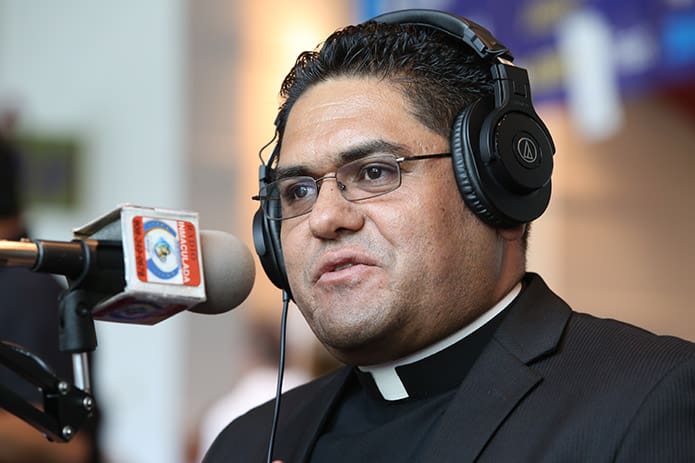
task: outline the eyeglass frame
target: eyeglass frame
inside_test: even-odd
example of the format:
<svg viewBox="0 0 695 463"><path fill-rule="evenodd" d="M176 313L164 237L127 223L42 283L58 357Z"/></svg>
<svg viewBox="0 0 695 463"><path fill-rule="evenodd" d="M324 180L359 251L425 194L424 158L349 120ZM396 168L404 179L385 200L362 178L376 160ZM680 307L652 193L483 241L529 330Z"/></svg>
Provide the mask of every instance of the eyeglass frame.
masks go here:
<svg viewBox="0 0 695 463"><path fill-rule="evenodd" d="M276 183L288 179L310 179L314 184L316 188L316 197L307 210L295 215L287 217L271 217L267 211L267 205L271 201L281 201L280 197L273 197L260 193L251 197L252 200L260 201L264 215L268 220L277 221L282 221L303 216L311 212L318 198L323 181L331 178L335 179L342 197L347 201L354 202L375 198L392 192L398 189L402 183L402 172L400 166L402 162L414 161L438 158L451 157L452 152L445 152L443 153L437 153L409 156L399 156L388 154L394 158L398 171L398 182L393 189L368 196L355 199L349 199L344 196L345 184L337 180L338 171L347 165L370 158L377 157L373 154L349 162L337 168L335 173L316 178L306 175L285 177L268 183L261 189L263 190Z"/></svg>

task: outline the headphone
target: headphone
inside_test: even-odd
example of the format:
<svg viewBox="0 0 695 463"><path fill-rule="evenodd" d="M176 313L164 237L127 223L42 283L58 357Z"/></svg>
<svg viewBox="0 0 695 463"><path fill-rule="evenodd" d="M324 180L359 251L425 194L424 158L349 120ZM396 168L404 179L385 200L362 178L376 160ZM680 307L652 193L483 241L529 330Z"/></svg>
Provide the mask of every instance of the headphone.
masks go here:
<svg viewBox="0 0 695 463"><path fill-rule="evenodd" d="M494 95L481 98L465 108L456 116L450 136L453 170L459 191L467 207L486 223L496 228L509 228L533 221L544 212L550 200L553 163L554 143L548 130L533 108L527 71L511 64L513 57L507 48L500 43L483 27L464 18L440 11L424 9L409 9L384 14L371 19L381 23L425 26L441 31L464 43L490 64L490 71L494 84ZM261 206L253 218L254 245L266 274L275 285L290 294L280 243L280 222L266 219ZM277 145L266 164L260 166L259 179L261 195L270 181L271 166L278 154ZM269 203L268 207L280 207Z"/></svg>

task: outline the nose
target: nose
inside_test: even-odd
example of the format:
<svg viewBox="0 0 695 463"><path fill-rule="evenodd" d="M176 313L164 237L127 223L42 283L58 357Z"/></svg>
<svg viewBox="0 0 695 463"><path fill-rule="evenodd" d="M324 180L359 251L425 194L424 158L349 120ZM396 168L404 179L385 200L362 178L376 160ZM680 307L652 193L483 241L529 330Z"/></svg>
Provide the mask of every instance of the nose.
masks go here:
<svg viewBox="0 0 695 463"><path fill-rule="evenodd" d="M364 218L358 206L344 198L341 191L345 187L334 181L325 182L326 179L335 179L335 175L323 177L316 201L313 206L308 218L310 230L314 236L324 239L335 239L345 232L356 231L364 225Z"/></svg>

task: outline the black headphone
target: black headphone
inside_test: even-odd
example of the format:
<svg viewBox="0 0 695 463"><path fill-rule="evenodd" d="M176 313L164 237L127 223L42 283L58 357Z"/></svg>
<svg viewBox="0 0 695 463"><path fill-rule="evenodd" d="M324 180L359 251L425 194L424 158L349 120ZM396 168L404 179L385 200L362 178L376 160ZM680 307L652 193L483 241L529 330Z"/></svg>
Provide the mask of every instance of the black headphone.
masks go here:
<svg viewBox="0 0 695 463"><path fill-rule="evenodd" d="M536 220L545 210L550 200L554 147L550 133L533 108L527 71L511 64L513 57L507 48L497 41L490 32L472 21L441 11L422 9L410 9L383 14L372 19L377 22L392 24L408 24L434 28L449 35L471 47L483 59L490 62L490 71L494 81L494 96L481 98L461 111L455 119L451 134L451 146L454 175L461 195L467 206L482 220L495 228L509 228ZM290 294L280 243L280 222L266 219L262 206L255 214L253 222L254 245L266 274L275 285ZM259 177L261 196L270 180L268 175L278 153L276 147L266 164L260 166Z"/></svg>

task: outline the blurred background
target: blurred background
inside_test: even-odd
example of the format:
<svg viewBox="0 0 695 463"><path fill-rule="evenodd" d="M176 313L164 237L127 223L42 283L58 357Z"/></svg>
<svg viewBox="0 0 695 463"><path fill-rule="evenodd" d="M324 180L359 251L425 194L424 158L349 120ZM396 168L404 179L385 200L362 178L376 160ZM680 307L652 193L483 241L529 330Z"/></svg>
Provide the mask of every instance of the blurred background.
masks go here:
<svg viewBox="0 0 695 463"><path fill-rule="evenodd" d="M490 29L516 56L515 63L528 68L538 112L552 131L556 145L553 199L546 214L533 225L528 264L577 310L627 321L655 332L695 340L695 313L687 293L695 281L695 150L695 2L691 0L491 0L485 1L209 0L87 1L0 0L0 115L11 118L32 174L23 180L29 226L36 238L70 240L74 229L124 203L199 211L201 228L233 232L252 247L251 220L258 204L249 199L257 190L258 149L271 139L280 83L299 52L313 48L333 30L389 10L409 7L442 8L468 17ZM216 317L185 313L150 327L97 322L96 385L104 416L104 451L112 463L185 463L197 461L198 434L206 409L241 381L252 362L256 324L277 325L281 307L280 292L269 283L258 264L255 288L245 303L233 311ZM324 355L295 309L290 317L290 362L312 375L323 368Z"/></svg>

